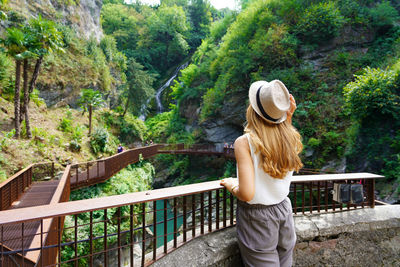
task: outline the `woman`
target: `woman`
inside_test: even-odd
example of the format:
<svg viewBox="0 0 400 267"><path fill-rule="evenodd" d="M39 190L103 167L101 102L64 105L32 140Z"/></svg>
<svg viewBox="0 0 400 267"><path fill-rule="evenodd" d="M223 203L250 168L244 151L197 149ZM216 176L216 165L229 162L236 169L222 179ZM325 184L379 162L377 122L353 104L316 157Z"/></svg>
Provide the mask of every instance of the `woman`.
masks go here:
<svg viewBox="0 0 400 267"><path fill-rule="evenodd" d="M247 124L245 128L245 134L236 139L234 144L237 166L238 184L236 179L225 179L220 182L234 195L239 199L237 213L237 229L238 241L243 261L246 266L292 266L292 255L296 240L291 203L287 196L293 171L298 171L303 166L298 155L302 149L301 137L297 130L291 125L291 119L296 107L295 100L281 81L275 80L270 82L258 81L252 84L249 91L250 104L246 113Z"/></svg>

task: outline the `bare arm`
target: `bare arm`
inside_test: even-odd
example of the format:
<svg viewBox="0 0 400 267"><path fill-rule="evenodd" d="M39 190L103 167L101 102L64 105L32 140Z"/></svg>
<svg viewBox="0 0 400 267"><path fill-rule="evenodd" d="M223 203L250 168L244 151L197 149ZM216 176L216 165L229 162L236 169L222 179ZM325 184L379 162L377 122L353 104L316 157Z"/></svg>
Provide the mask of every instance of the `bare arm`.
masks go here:
<svg viewBox="0 0 400 267"><path fill-rule="evenodd" d="M295 100L292 94L290 94L290 107L288 111L287 112L287 119L289 123L292 123L292 118L293 114L295 111L297 107Z"/></svg>
<svg viewBox="0 0 400 267"><path fill-rule="evenodd" d="M237 163L239 183L238 186L234 179L225 179L221 181L221 185L223 185L231 192L241 200L244 201L250 201L254 196L255 192L254 175L254 171L253 162L251 157L250 148L246 136L242 136L237 139L236 140L234 145L235 149L235 155Z"/></svg>

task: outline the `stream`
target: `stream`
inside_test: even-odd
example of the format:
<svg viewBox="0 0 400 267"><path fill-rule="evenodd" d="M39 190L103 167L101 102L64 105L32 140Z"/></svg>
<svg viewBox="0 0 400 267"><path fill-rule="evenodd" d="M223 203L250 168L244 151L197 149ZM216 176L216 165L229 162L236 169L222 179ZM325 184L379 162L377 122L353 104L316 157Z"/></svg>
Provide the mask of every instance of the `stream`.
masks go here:
<svg viewBox="0 0 400 267"><path fill-rule="evenodd" d="M157 237L157 247L163 246L164 242L164 236L163 238L164 232L164 201L162 200L158 200L157 202L156 200L157 219L157 223L156 227L158 239ZM173 240L174 234L173 236L174 230L174 222L173 218L174 218L173 210L168 201L167 203L167 242ZM183 219L180 215L177 218L177 226L178 230L179 228L183 223ZM154 228L153 226L149 228L154 234Z"/></svg>
<svg viewBox="0 0 400 267"><path fill-rule="evenodd" d="M167 82L158 89L155 96L157 107L157 114L162 113L164 110L163 105L162 107L161 96L162 92L171 85L172 81L176 78L180 71L184 69L188 66L189 62L185 62L185 63L177 67L173 74L167 81ZM146 110L152 98L149 98L146 102L146 104L142 106L140 113L139 119L143 120L143 122L146 118Z"/></svg>

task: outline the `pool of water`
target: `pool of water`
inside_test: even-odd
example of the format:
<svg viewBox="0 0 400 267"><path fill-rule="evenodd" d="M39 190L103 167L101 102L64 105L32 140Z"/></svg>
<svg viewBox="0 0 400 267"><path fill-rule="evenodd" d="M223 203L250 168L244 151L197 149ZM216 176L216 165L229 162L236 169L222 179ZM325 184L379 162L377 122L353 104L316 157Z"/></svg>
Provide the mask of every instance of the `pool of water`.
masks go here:
<svg viewBox="0 0 400 267"><path fill-rule="evenodd" d="M157 236L159 236L157 239L157 247L163 246L164 242L164 200L158 200L157 202L156 200L156 205L157 215L156 213L157 220L157 224L156 228ZM174 224L174 215L172 205L171 207L168 201L167 203L167 242L173 240ZM183 218L179 217L179 213L178 212L177 223L177 230L183 223ZM154 234L154 227L150 227L150 229Z"/></svg>

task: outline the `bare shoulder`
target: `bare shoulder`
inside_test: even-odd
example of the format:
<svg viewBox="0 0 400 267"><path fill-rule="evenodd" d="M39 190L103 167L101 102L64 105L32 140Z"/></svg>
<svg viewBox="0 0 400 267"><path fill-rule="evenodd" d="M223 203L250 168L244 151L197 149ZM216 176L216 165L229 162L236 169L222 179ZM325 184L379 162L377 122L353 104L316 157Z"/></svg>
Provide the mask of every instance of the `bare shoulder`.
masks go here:
<svg viewBox="0 0 400 267"><path fill-rule="evenodd" d="M249 146L247 137L245 135L241 135L243 136L240 136L235 140L234 145L235 151L249 151Z"/></svg>

